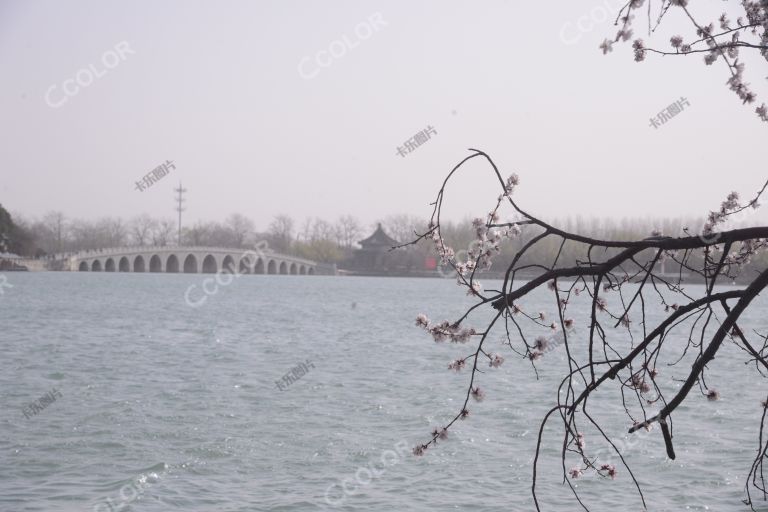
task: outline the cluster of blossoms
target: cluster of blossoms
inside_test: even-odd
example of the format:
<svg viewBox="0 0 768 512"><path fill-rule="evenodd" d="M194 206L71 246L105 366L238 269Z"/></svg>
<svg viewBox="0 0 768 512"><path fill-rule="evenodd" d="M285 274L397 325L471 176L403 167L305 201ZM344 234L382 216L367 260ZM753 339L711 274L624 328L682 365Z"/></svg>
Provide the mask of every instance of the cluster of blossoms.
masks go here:
<svg viewBox="0 0 768 512"><path fill-rule="evenodd" d="M517 174L513 173L513 174L509 176L506 182L505 187L504 196L510 196L514 190L514 189L519 183L519 178Z"/></svg>
<svg viewBox="0 0 768 512"><path fill-rule="evenodd" d="M615 466L611 464L604 464L600 467L600 471L606 471L608 476L613 480L616 478L617 472Z"/></svg>
<svg viewBox="0 0 768 512"><path fill-rule="evenodd" d="M442 342L446 340L456 343L464 343L468 342L471 336L477 334L474 328L462 328L458 325L449 323L447 320L437 324L431 324L427 316L423 314L419 314L416 319L415 325L424 329L431 334L435 342Z"/></svg>
<svg viewBox="0 0 768 512"><path fill-rule="evenodd" d="M601 465L597 472L601 474L604 472L606 473L602 476L608 476L614 481L617 475L617 471L614 465L606 463ZM569 474L572 479L576 479L582 476L584 471L581 467L575 466L569 470ZM578 438L577 441L578 444Z"/></svg>
<svg viewBox="0 0 768 512"><path fill-rule="evenodd" d="M546 337L540 335L535 338L532 351L528 355L529 359L532 361L538 360L547 353L555 349L559 344L557 340L554 342ZM573 319L568 318L563 321L565 328L569 330L573 328ZM557 331L557 324L552 323L549 328Z"/></svg>
<svg viewBox="0 0 768 512"><path fill-rule="evenodd" d="M633 36L633 31L630 27L631 22L635 17L631 13L619 18L622 23L622 28L620 28L613 40L604 39L603 43L599 46L604 55L612 51L613 51L613 43L620 41L626 42ZM632 0L631 4L633 8L637 8L634 4L638 3L638 0ZM643 55L640 60L644 59L644 53ZM639 0L640 5L643 0Z"/></svg>
<svg viewBox="0 0 768 512"><path fill-rule="evenodd" d="M490 360L489 365L490 367L497 368L503 364L504 360L504 359L501 355L497 354L491 354L489 357Z"/></svg>
<svg viewBox="0 0 768 512"><path fill-rule="evenodd" d="M501 243L506 239L510 239L519 235L521 231L518 225L514 224L508 228L504 229L500 228L489 228L488 226L499 220L496 212L489 213L487 222L480 218L475 218L472 223L475 230L475 239L471 242L467 251L467 261L462 263L454 263L457 272L461 277L469 274L476 269L490 269L492 264L492 258L500 253L501 249Z"/></svg>
<svg viewBox="0 0 768 512"><path fill-rule="evenodd" d="M446 428L435 428L432 432L432 434L433 438L443 440L447 439L448 435L448 432Z"/></svg>
<svg viewBox="0 0 768 512"><path fill-rule="evenodd" d="M485 397L485 392L478 387L476 387L471 390L471 394L474 399L479 402L483 401Z"/></svg>
<svg viewBox="0 0 768 512"><path fill-rule="evenodd" d="M513 223L505 228L491 228L490 226L500 219L495 210L488 214L488 221L479 218L473 219L473 228L475 232L475 238L470 244L467 251L467 259L463 262L457 261L456 251L445 243L438 227L431 221L429 225L430 238L434 244L442 266L451 267L456 270L459 284L467 284L463 277L470 275L477 269L490 269L493 257L500 253L500 246L503 241L518 236L521 232L520 227ZM520 183L517 174L512 174L505 183L504 193L498 197L499 202L511 195L514 189ZM478 295L481 288L479 284L474 282L469 286L468 295Z"/></svg>
<svg viewBox="0 0 768 512"><path fill-rule="evenodd" d="M634 59L636 62L640 62L644 60L646 56L647 51L644 46L644 43L642 39L636 39L633 43L634 55Z"/></svg>
<svg viewBox="0 0 768 512"><path fill-rule="evenodd" d="M479 295L481 290L482 290L482 285L478 282L474 282L468 287L467 294L467 295L474 296L475 296Z"/></svg>
<svg viewBox="0 0 768 512"><path fill-rule="evenodd" d="M638 374L634 374L631 379L631 383L632 387L639 390L641 394L642 393L647 393L651 391L650 385ZM655 373L652 375L655 376Z"/></svg>
<svg viewBox="0 0 768 512"><path fill-rule="evenodd" d="M709 212L706 222L703 229L703 236L712 237L718 237L719 234L715 232L715 228L720 224L724 223L730 217L750 207L754 210L760 207L760 203L756 202L759 196L745 204L739 203L739 194L736 192L731 192L726 199L720 205L718 210ZM760 250L768 247L768 240L759 238L742 241L737 251L733 251L725 256L723 262L730 267L736 267L736 271L740 270L743 265L747 265ZM716 252L722 249L716 245L713 248Z"/></svg>
<svg viewBox="0 0 768 512"><path fill-rule="evenodd" d="M758 209L760 205L756 198L742 206L739 200L739 196L737 192L731 192L721 204L719 209L715 211L710 211L703 229L703 235L710 237L714 235L716 236L715 229L718 225L724 223L731 216L749 207L753 209ZM761 249L768 245L768 241L763 239L750 239L741 243L738 251L734 251L725 256L724 263L730 266L735 266L739 267L749 263L752 257ZM721 250L716 245L714 250Z"/></svg>
<svg viewBox="0 0 768 512"><path fill-rule="evenodd" d="M734 213L739 206L738 201L738 195L735 191L728 195L728 199L722 203L719 211L710 211L706 222L703 227L703 234L707 236L713 234L715 227L719 224L724 222L730 214Z"/></svg>
<svg viewBox="0 0 768 512"><path fill-rule="evenodd" d="M670 44L676 54L687 54L695 51L693 47L698 44L706 44L708 49L704 57L704 63L711 66L721 55L728 65L731 75L727 82L728 87L737 94L744 104L753 103L757 95L749 89L749 84L745 83L743 77L744 64L738 61L740 46L758 49L763 57L768 61L768 3L763 0L746 0L740 3L745 10L745 17L738 17L734 27L724 12L717 21L721 33L716 33L715 23L704 24L693 22L696 29L697 40L689 44L685 43L682 36L677 35L670 37ZM644 0L631 0L626 14L620 18L622 26L613 40L605 39L600 47L604 55L612 51L612 43L629 40L632 36L631 25L634 17L631 13L632 9L637 9L644 4ZM632 44L635 61L640 62L645 60L648 49L642 39L635 39ZM691 17L687 9L688 0L670 0L666 8L662 1L662 10L659 14L658 21L666 14L668 5L680 7ZM762 121L768 122L768 107L764 103L754 110ZM741 42L741 37L749 33L758 40L748 43Z"/></svg>
<svg viewBox="0 0 768 512"><path fill-rule="evenodd" d="M620 322L623 327L628 328L630 327L631 321L629 318L627 313L624 313L620 319Z"/></svg>
<svg viewBox="0 0 768 512"><path fill-rule="evenodd" d="M750 239L742 242L738 251L733 252L727 255L724 262L729 265L733 265L740 267L749 263L754 255L761 249L768 245L768 241L764 239Z"/></svg>

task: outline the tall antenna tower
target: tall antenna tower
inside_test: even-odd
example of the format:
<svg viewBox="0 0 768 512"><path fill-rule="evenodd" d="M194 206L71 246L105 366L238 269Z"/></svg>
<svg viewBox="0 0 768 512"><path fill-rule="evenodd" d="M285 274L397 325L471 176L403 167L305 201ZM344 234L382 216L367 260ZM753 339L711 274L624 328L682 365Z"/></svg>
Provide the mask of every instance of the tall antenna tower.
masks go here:
<svg viewBox="0 0 768 512"><path fill-rule="evenodd" d="M178 238L177 245L181 247L182 221L182 212L186 209L182 206L185 200L183 197L184 193L188 190L182 187L182 183L180 181L179 187L173 190L177 193L176 201L177 203L176 210L178 213Z"/></svg>

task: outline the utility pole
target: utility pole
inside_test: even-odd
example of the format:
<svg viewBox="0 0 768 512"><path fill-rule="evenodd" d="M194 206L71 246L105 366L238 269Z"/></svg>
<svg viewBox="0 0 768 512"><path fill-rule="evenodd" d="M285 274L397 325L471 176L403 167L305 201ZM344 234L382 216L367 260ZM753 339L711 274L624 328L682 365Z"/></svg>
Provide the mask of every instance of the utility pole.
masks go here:
<svg viewBox="0 0 768 512"><path fill-rule="evenodd" d="M176 201L177 203L176 210L178 213L178 238L177 245L181 247L182 219L182 213L185 209L183 206L184 201L183 194L188 190L184 188L183 189L180 181L179 187L173 190L177 193Z"/></svg>

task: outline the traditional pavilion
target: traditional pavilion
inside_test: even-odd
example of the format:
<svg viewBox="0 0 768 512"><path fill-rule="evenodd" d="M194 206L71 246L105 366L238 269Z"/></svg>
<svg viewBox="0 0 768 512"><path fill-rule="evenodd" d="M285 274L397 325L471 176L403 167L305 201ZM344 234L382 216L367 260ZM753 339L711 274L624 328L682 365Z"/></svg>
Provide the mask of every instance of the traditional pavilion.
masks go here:
<svg viewBox="0 0 768 512"><path fill-rule="evenodd" d="M355 270L367 272L380 272L388 270L385 259L388 252L392 247L400 243L392 238L384 232L380 222L377 228L371 236L358 242L362 248L355 253Z"/></svg>

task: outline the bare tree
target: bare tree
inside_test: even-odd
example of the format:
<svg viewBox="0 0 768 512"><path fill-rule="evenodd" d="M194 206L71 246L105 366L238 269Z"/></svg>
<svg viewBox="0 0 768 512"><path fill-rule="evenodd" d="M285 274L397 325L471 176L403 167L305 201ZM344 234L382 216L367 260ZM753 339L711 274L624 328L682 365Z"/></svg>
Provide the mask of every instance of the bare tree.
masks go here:
<svg viewBox="0 0 768 512"><path fill-rule="evenodd" d="M198 221L191 227L183 229L183 238L186 245L197 246L205 246L210 245L213 224L209 223L205 223L201 221Z"/></svg>
<svg viewBox="0 0 768 512"><path fill-rule="evenodd" d="M401 242L412 239L415 234L423 232L426 228L427 224L426 220L416 216L404 214L388 215L381 223L383 228L389 236Z"/></svg>
<svg viewBox="0 0 768 512"><path fill-rule="evenodd" d="M122 219L118 218L104 218L98 222L98 227L102 234L102 240L101 245L105 247L122 247L126 242L129 235L128 228Z"/></svg>
<svg viewBox="0 0 768 512"><path fill-rule="evenodd" d="M145 213L132 219L130 226L130 231L134 245L143 246L148 244L151 238L152 231L154 230L157 225L157 221Z"/></svg>
<svg viewBox="0 0 768 512"><path fill-rule="evenodd" d="M343 215L338 219L336 226L336 232L338 244L346 249L350 249L358 240L361 235L361 227L357 219L351 215Z"/></svg>
<svg viewBox="0 0 768 512"><path fill-rule="evenodd" d="M166 246L174 240L177 230L177 224L171 219L162 219L157 224L152 232L152 243L156 246Z"/></svg>
<svg viewBox="0 0 768 512"><path fill-rule="evenodd" d="M71 222L71 231L73 247L75 247L79 250L94 250L104 248L105 245L103 235L98 226L94 223L82 220L75 220Z"/></svg>
<svg viewBox="0 0 768 512"><path fill-rule="evenodd" d="M315 218L312 227L310 241L335 241L336 237L336 232L333 226L328 222L319 218Z"/></svg>
<svg viewBox="0 0 768 512"><path fill-rule="evenodd" d="M743 16L738 17L734 23L725 12L715 21L707 23L701 22L692 11L687 0L662 0L658 6L658 11L653 14L651 0L648 0L646 17L649 37L660 25L671 9L681 9L695 31L695 35L686 41L682 36L676 35L670 38L670 49L666 51L647 47L642 39L633 40L634 57L637 62L644 61L648 52L669 56L675 56L704 53L703 62L709 66L719 60L727 66L729 77L726 83L744 104L752 104L756 99L756 95L744 80L744 62L739 60L740 51L755 50L768 61L768 0L742 0L738 2L743 10ZM633 34L632 24L635 17L633 11L637 11L645 4L644 0L628 0L619 13L615 24L622 26L612 40L606 39L600 46L605 55L612 50L614 42L631 40ZM768 122L768 107L763 103L754 111L762 121Z"/></svg>
<svg viewBox="0 0 768 512"><path fill-rule="evenodd" d="M239 248L244 247L247 239L254 233L255 227L253 221L243 215L235 213L231 215L226 219L225 224L229 229L231 236L231 246Z"/></svg>
<svg viewBox="0 0 768 512"><path fill-rule="evenodd" d="M43 219L42 222L52 236L52 240L49 241L47 250L59 253L63 251L64 243L66 235L66 222L65 215L59 211L51 211L46 214Z"/></svg>
<svg viewBox="0 0 768 512"><path fill-rule="evenodd" d="M270 237L269 242L271 247L280 252L287 252L289 248L293 237L294 223L293 219L289 215L282 214L275 216L269 227L269 231Z"/></svg>
<svg viewBox="0 0 768 512"><path fill-rule="evenodd" d="M569 367L555 396L556 402L541 421L532 472L532 495L538 511L537 474L545 425L556 421L562 429L562 476L581 506L588 511L571 480L590 470L605 478L617 477L616 466L600 462L586 447L583 433L591 431L597 439L588 445L611 448L625 468L645 506L642 489L607 430L596 420L588 399L599 390L615 390L617 405L626 411L629 434L659 425L668 458L675 459L672 417L683 402L699 399L717 400L720 393L705 380L707 368L727 340L738 346L759 376L768 376L768 334L747 330L740 320L758 294L768 286L768 268L755 273L746 287L716 289L717 281L732 281L747 262L768 245L768 226L717 231L731 216L758 206L757 201L768 185L768 181L752 200L743 203L733 191L717 210L711 211L701 232L672 237L657 232L638 240L605 240L572 233L545 222L520 207L511 197L520 179L514 174L505 180L489 156L476 149L450 172L438 193L429 228L408 245L430 239L444 262L456 271L457 280L478 301L455 321L432 322L422 313L415 320L437 342L472 343L468 355L449 364L451 370L471 369L462 407L450 421L434 430L429 440L413 449L418 456L445 436L455 421L469 417L469 400L482 400L486 392L478 385L482 364L492 368L502 365L504 357L488 349L490 333L497 331L514 354L531 362L533 373L553 342L564 346ZM458 261L442 235L440 214L447 184L464 163L477 157L488 161L502 190L488 216L473 220L474 236L467 261ZM489 268L502 243L532 228L537 233L519 249L506 269L501 290L483 290L475 275ZM754 489L768 499L762 468L768 453L768 437L764 433L768 399L759 424L754 426L760 447L746 477L746 502L751 504ZM682 275L671 278L658 272L662 260L676 262L681 270L698 277L704 284L699 294L684 287ZM560 249L549 262L520 263L527 252L553 238ZM532 293L542 288L549 291L553 315L528 309ZM583 246L586 257L572 266L560 262L561 249L569 245ZM681 366L686 376L680 383L659 374L663 367ZM484 311L492 312L492 320L479 330L466 325ZM589 313L581 318L570 316L580 299L587 302ZM683 349L665 341L679 332L689 340ZM522 282L520 272L536 270L536 276ZM650 311L658 312L662 320L654 324ZM656 414L648 413L650 403L661 407ZM587 325L587 331L574 331L574 325ZM499 221L502 215L511 221Z"/></svg>

